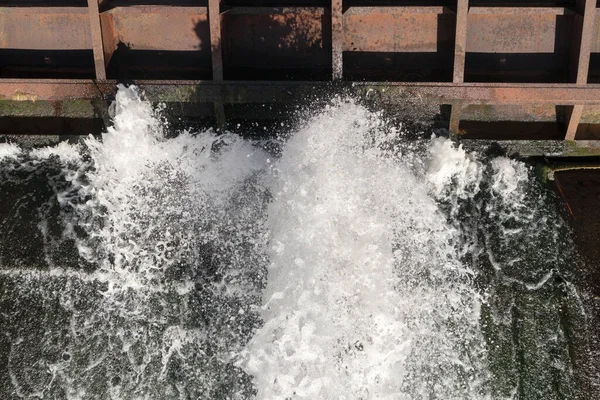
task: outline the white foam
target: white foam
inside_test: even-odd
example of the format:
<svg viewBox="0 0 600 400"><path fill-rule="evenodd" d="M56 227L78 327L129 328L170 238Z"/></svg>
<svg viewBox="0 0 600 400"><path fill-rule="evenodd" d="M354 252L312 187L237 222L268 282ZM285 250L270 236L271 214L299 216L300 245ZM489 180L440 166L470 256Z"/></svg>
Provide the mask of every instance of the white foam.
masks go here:
<svg viewBox="0 0 600 400"><path fill-rule="evenodd" d="M0 275L66 284L60 303L71 313L71 337L97 337L100 344L76 341L70 351L80 364L57 363L49 366L70 398L90 398L98 379L93 370L107 365L123 368L120 382L107 388L106 399L207 397L222 385L218 367L233 362L252 375L259 399L348 399L489 398L487 356L479 324L480 297L472 282L474 272L460 261L455 246L457 230L447 222L438 202L451 204L451 213L478 190L484 168L475 156L439 137L426 146L427 160L423 169L419 149L403 144L402 133L385 127L382 118L351 101L338 99L304 124L283 146L281 159L274 159L251 142L230 134L218 135L211 130L195 135L185 131L174 139L165 139L161 119L136 88L119 88L113 109L114 125L99 139L89 137L80 145L60 145L31 152L37 160L59 156L71 188L58 194L68 238L75 240L81 257L97 265L95 272L72 272L53 265L46 272L1 270ZM495 177L499 191L508 190L519 175L518 166L498 160ZM251 317L262 294L262 325L247 344ZM77 307L83 284L95 293L90 313ZM194 265L193 273L172 277L179 266ZM219 268L213 280L197 278L215 265ZM267 287L260 293L263 264L268 263ZM205 291L204 303L192 303L197 291ZM233 398L243 398L249 391L235 388ZM188 315L204 315L190 322ZM177 381L169 374L176 369ZM211 259L201 262L208 252Z"/></svg>
<svg viewBox="0 0 600 400"><path fill-rule="evenodd" d="M59 361L48 366L57 377L51 382L36 382L30 386L49 394L57 386L72 399L108 398L115 399L177 398L184 395L198 398L219 390L227 359L243 345L241 329L230 329L216 337L212 330L244 323L252 317L238 311L256 302L260 295L261 249L261 214L265 200L260 187L242 190L267 164L268 155L252 143L232 135L219 135L209 130L195 135L186 131L171 141L164 138L160 118L136 88L119 87L114 108L114 125L99 139L90 136L79 145L62 144L32 151L31 156L37 162L57 156L62 162L64 177L72 186L57 194L65 229L63 236L76 241L80 256L97 267L93 272L75 271L52 265L45 271L1 269L0 274L30 285L27 292L57 293L55 287L64 287L58 291L61 307L71 314L71 338L65 345L76 362ZM217 311L207 314L208 322L191 319L200 312L189 304L198 298L199 284L206 292L201 298ZM15 387L27 387L29 371L16 362L9 366L15 377ZM40 228L46 237L51 234L42 222ZM118 378L115 384L98 381L98 377L107 381ZM227 308L229 303L238 304L232 311ZM180 379L173 381L174 367ZM203 261L207 253L212 259Z"/></svg>
<svg viewBox="0 0 600 400"><path fill-rule="evenodd" d="M18 145L10 143L0 143L0 161L4 160L5 159L16 159L21 152L22 151L20 147Z"/></svg>
<svg viewBox="0 0 600 400"><path fill-rule="evenodd" d="M401 160L390 158L376 145L394 139L381 129L379 117L352 102L340 101L310 121L285 144L282 157L274 168L273 201L269 208L270 264L262 314L265 323L249 344L240 363L254 377L259 399L305 398L310 399L348 399L485 398L485 352L478 327L478 298L469 283L470 270L456 259L451 242L453 233L428 192L428 187ZM454 157L457 171L472 175L471 164L462 152ZM433 148L450 148L449 143L436 140Z"/></svg>
<svg viewBox="0 0 600 400"><path fill-rule="evenodd" d="M530 179L529 175L530 169L524 163L504 157L499 157L491 160L492 176L492 181L491 190L494 196L514 211L523 207L527 192L527 186ZM524 213L523 216L532 215L529 213Z"/></svg>
<svg viewBox="0 0 600 400"><path fill-rule="evenodd" d="M461 145L457 146L451 141L443 138L433 138L429 150L428 167L426 176L429 187L435 198L446 201L451 200L455 207L457 199L465 199L472 196L475 192L482 178L482 167L477 161L474 154L466 152Z"/></svg>
<svg viewBox="0 0 600 400"><path fill-rule="evenodd" d="M48 146L31 150L29 155L35 158L43 160L55 156L59 158L63 163L81 163L81 149L79 145L74 145L67 142L61 142L54 146Z"/></svg>

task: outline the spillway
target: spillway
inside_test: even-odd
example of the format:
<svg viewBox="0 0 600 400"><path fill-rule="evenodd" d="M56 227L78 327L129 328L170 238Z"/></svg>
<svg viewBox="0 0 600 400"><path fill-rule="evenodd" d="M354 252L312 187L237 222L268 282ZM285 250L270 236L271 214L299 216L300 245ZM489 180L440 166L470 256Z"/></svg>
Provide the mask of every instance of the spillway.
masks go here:
<svg viewBox="0 0 600 400"><path fill-rule="evenodd" d="M103 134L45 147L0 143L0 397L7 399L529 399L594 398L598 392L597 347L593 316L597 311L597 298L585 281L586 263L576 249L566 210L536 161L511 158L496 147L472 152L446 138L395 124L351 97L334 97L298 112L293 127L265 137L261 126L243 127L245 135L202 129L174 129L136 87L120 87L111 110L111 124Z"/></svg>

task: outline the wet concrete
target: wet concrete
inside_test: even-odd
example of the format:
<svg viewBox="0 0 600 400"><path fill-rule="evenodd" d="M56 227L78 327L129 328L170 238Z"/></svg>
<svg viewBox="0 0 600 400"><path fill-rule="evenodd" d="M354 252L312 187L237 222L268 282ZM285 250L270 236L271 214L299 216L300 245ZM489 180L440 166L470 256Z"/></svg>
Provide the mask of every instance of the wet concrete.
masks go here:
<svg viewBox="0 0 600 400"><path fill-rule="evenodd" d="M555 172L555 183L556 189L565 207L565 212L572 228L574 236L574 241L581 255L584 259L583 268L580 272L579 285L582 290L581 300L585 308L588 322L588 331L591 355L593 360L598 360L600 356L600 206L600 169L584 169Z"/></svg>
<svg viewBox="0 0 600 400"><path fill-rule="evenodd" d="M580 251L590 266L590 287L596 295L600 297L600 178L600 169L576 170L562 171L555 173L555 182L559 193L565 203L576 240L575 241Z"/></svg>

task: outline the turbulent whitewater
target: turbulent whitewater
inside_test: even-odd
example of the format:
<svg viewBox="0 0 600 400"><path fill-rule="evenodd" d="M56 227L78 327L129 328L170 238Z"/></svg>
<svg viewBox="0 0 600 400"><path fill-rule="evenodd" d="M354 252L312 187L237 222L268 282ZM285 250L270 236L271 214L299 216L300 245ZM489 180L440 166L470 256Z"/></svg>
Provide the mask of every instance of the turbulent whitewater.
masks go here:
<svg viewBox="0 0 600 400"><path fill-rule="evenodd" d="M228 133L182 131L174 137L160 115L135 88L120 88L112 109L113 124L103 136L39 149L23 149L13 144L0 144L0 205L4 206L0 244L1 348L0 390L1 398L86 399L422 399L563 398L588 381L572 369L573 353L567 342L572 335L553 304L560 304L578 318L585 318L576 289L570 283L568 231L550 194L543 190L529 165L505 157L469 153L446 139L433 137L417 141L406 139L404 131L350 99L334 98L326 108L317 111L294 131L273 140L253 141ZM513 319L531 320L530 310L549 333L514 333ZM549 307L530 299L547 292L554 302ZM523 368L541 367L539 376L523 379ZM549 351L522 347L531 341L548 346Z"/></svg>

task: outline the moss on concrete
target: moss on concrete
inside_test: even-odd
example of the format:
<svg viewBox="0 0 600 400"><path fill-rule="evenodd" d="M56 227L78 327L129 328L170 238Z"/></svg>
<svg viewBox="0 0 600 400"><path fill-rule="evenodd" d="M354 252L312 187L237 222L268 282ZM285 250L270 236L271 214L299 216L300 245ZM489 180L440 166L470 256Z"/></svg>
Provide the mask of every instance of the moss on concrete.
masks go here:
<svg viewBox="0 0 600 400"><path fill-rule="evenodd" d="M92 118L96 116L94 108L89 100L72 100L70 101L66 101L62 103L61 116L72 118Z"/></svg>
<svg viewBox="0 0 600 400"><path fill-rule="evenodd" d="M0 116L12 116L35 117L55 116L55 109L49 101L24 101L4 100L0 100Z"/></svg>

